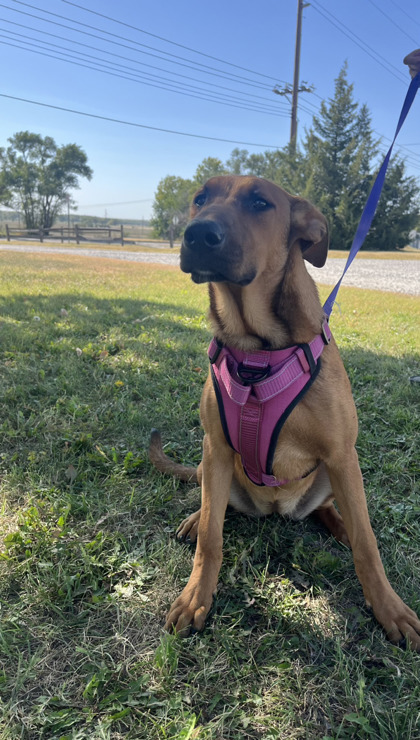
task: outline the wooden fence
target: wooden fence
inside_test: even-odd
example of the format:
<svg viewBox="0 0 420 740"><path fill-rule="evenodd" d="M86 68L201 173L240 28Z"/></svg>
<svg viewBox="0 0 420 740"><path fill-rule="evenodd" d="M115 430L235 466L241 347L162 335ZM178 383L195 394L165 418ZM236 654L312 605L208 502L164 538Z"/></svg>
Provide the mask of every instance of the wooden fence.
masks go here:
<svg viewBox="0 0 420 740"><path fill-rule="evenodd" d="M47 240L62 241L75 241L78 245L82 242L117 243L124 245L124 231L122 223L119 227L81 227L77 225L69 229L68 227L54 227L47 229L29 229L11 228L6 223L6 235L8 242L14 239L31 240L36 240L42 243Z"/></svg>

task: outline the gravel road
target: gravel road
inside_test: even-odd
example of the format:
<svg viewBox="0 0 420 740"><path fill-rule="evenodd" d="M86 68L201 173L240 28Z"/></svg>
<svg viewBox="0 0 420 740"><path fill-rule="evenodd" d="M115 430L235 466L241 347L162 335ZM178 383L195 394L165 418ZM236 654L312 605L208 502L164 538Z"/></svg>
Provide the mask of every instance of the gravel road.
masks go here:
<svg viewBox="0 0 420 740"><path fill-rule="evenodd" d="M400 259L382 259L356 258L346 275L343 282L343 286L348 286L414 295L420 295L420 260ZM179 265L179 255L163 253L157 250L153 252L134 252L119 250L94 248L62 247L22 245L0 245L0 251L11 251L41 253L52 252L62 254L71 254L95 258L103 258L160 264ZM340 258L330 258L321 270L308 265L308 270L318 284L334 285L339 278L345 265L345 260Z"/></svg>

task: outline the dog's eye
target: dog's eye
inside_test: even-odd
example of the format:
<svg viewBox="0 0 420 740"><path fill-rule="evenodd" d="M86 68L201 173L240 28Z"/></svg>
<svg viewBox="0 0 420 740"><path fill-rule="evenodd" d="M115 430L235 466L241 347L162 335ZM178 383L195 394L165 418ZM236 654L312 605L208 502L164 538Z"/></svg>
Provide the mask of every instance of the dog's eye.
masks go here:
<svg viewBox="0 0 420 740"><path fill-rule="evenodd" d="M203 206L206 201L206 195L203 193L201 193L197 195L194 200L194 205L198 207L199 207Z"/></svg>
<svg viewBox="0 0 420 740"><path fill-rule="evenodd" d="M271 208L271 204L267 202L264 198L256 197L252 202L252 209L258 211L263 211L268 209Z"/></svg>

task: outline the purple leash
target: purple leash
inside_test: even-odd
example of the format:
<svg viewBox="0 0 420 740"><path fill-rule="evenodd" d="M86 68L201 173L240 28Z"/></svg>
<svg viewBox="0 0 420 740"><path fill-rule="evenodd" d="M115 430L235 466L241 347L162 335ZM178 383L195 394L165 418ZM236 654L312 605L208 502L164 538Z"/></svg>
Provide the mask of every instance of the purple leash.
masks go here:
<svg viewBox="0 0 420 740"><path fill-rule="evenodd" d="M345 274L349 268L362 245L367 235L374 217L383 187L386 173L395 141L410 109L420 85L420 72L411 81L402 109L394 137L392 142L372 187L358 225L345 267L339 280L328 297L323 307L326 315L329 319L340 286Z"/></svg>

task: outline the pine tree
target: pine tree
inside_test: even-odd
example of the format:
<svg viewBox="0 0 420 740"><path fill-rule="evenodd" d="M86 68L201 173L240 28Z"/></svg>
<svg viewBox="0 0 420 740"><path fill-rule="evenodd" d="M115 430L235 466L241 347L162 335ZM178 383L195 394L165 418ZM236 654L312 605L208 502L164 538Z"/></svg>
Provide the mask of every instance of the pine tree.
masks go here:
<svg viewBox="0 0 420 740"><path fill-rule="evenodd" d="M347 64L345 64L336 79L334 97L327 102L322 102L319 116L314 116L312 126L307 135L305 143L307 182L303 193L320 208L330 223L332 247L342 249L349 247L356 224L356 208L370 184L369 167L376 146L372 134L369 113L365 105L358 111L358 105L353 98L353 86L347 81Z"/></svg>
<svg viewBox="0 0 420 740"><path fill-rule="evenodd" d="M336 249L348 249L351 245L362 212L375 177L378 164L379 142L374 138L369 110L365 104L360 106L353 100L353 86L347 81L347 66L345 63L336 80L334 97L321 105L319 116L314 116L312 126L304 141L306 181L302 194L316 204L329 220L331 233L331 246ZM408 242L408 232L415 224L418 213L418 200L419 188L415 178L406 177L404 159L398 158L391 162L374 222L363 248L387 250L402 246Z"/></svg>
<svg viewBox="0 0 420 740"><path fill-rule="evenodd" d="M404 247L409 243L409 232L415 228L419 215L419 190L418 183L415 178L406 175L404 161L396 156L389 165L377 211L364 245L366 249L392 250Z"/></svg>

